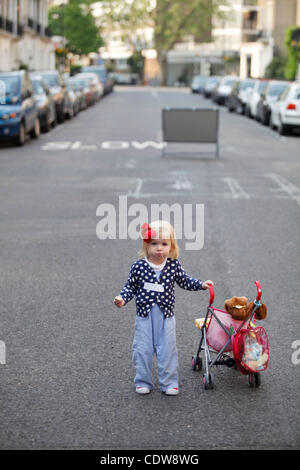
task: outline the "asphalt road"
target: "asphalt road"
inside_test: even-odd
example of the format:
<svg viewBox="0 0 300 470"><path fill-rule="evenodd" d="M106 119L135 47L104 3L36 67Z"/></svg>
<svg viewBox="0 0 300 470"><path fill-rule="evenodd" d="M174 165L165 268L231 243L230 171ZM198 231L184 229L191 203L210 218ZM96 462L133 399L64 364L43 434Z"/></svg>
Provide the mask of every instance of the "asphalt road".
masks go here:
<svg viewBox="0 0 300 470"><path fill-rule="evenodd" d="M211 106L210 102L186 90L120 87L93 107L36 140L29 140L23 149L3 144L0 149L0 339L6 350L6 364L0 364L0 444L2 449L290 449L299 448L299 354L293 347L300 338L299 328L300 136L280 137L274 132L247 118L220 109L220 160L206 152L212 148L203 145L199 155L190 153L161 157L161 148L155 148L161 141L161 107ZM179 240L181 262L190 275L215 281L215 307L223 308L224 300L234 295L246 295L251 301L256 295L254 280L260 280L269 314L263 325L268 330L270 345L270 361L268 370L262 373L262 386L257 389L250 389L246 377L235 370L221 367L214 371L215 389L206 391L202 387L201 373L191 370L191 357L197 350L199 335L193 319L204 316L208 301L208 292L188 292L176 287L177 342L180 362L180 394L175 397L164 396L158 389L155 366L155 390L148 396L136 395L133 382L134 374L131 355L135 316L134 300L120 311L112 303L125 281L132 263L136 258L141 242L127 239L101 240L95 235L99 219L95 213L100 204L112 204L118 216L120 196L127 196L128 207L139 202L149 210L153 203L204 204L204 247L200 250L186 250L185 240ZM184 152L196 149L186 145Z"/></svg>

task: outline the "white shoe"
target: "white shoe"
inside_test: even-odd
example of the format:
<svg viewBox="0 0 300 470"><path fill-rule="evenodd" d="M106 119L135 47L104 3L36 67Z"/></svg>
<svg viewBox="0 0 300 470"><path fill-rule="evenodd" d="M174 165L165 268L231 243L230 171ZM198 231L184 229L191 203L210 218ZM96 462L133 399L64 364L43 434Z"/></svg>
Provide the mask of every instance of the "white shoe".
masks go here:
<svg viewBox="0 0 300 470"><path fill-rule="evenodd" d="M136 387L136 392L139 394L148 394L150 393L150 389L146 387Z"/></svg>
<svg viewBox="0 0 300 470"><path fill-rule="evenodd" d="M167 395L178 395L179 393L179 389L175 387L176 388L171 388L166 390L165 393Z"/></svg>

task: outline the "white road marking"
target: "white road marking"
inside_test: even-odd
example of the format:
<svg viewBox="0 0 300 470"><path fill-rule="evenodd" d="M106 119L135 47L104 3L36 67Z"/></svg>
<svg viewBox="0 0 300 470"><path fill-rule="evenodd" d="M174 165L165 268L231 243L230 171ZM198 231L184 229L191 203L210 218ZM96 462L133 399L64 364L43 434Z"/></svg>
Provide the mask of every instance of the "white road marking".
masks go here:
<svg viewBox="0 0 300 470"><path fill-rule="evenodd" d="M166 187L172 188L178 191L181 190L188 191L192 190L192 184L188 178L186 174L186 172L180 171L171 171L170 173L174 178L175 176L175 183L171 184Z"/></svg>
<svg viewBox="0 0 300 470"><path fill-rule="evenodd" d="M139 179L141 178L137 179L137 185L133 193L131 190L130 190L127 195L129 197L140 198L141 196L140 192L143 184L143 179Z"/></svg>
<svg viewBox="0 0 300 470"><path fill-rule="evenodd" d="M76 141L78 142L74 142L70 148L72 150L93 150L97 149L97 146L95 145L82 145L82 142L80 141Z"/></svg>
<svg viewBox="0 0 300 470"><path fill-rule="evenodd" d="M131 144L134 148L139 149L143 149L150 146L151 147L158 149L161 149L165 147L167 143L163 142L159 142L149 141L142 142L132 141Z"/></svg>
<svg viewBox="0 0 300 470"><path fill-rule="evenodd" d="M300 188L299 188L288 180L282 176L274 173L269 173L271 174L265 174L266 177L271 178L274 182L278 184L280 190L281 190L287 193L290 197L292 199L300 206Z"/></svg>
<svg viewBox="0 0 300 470"><path fill-rule="evenodd" d="M231 177L225 177L227 178L222 178L228 185L231 192L231 195L233 199L250 199L251 197L251 195L244 191L236 179Z"/></svg>

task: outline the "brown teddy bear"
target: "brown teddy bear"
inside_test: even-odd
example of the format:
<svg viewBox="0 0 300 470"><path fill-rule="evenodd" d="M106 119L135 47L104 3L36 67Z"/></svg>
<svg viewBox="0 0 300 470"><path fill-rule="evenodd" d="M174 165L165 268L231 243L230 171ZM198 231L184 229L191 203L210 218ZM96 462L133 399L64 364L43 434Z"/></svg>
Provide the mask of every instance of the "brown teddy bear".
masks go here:
<svg viewBox="0 0 300 470"><path fill-rule="evenodd" d="M253 311L255 306L253 300L247 305L248 299L245 297L235 297L237 296L227 299L224 306L226 311L231 315L233 319L238 320L245 320L250 316ZM255 318L258 320L262 320L266 318L267 314L267 309L266 305L262 303L261 306L256 309L255 314Z"/></svg>

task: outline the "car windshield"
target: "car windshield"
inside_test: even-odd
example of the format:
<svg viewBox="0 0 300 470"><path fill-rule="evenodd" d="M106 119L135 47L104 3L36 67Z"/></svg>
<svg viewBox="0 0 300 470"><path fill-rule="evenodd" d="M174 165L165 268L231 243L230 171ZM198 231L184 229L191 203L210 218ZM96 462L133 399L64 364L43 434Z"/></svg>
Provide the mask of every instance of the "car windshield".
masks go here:
<svg viewBox="0 0 300 470"><path fill-rule="evenodd" d="M94 67L96 68L90 67L92 68L87 67L83 67L82 70L82 72L89 72L96 73L100 80L103 79L105 79L106 75L106 69L101 67Z"/></svg>
<svg viewBox="0 0 300 470"><path fill-rule="evenodd" d="M261 82L258 87L258 92L261 93L264 91L267 85L267 82Z"/></svg>
<svg viewBox="0 0 300 470"><path fill-rule="evenodd" d="M194 77L193 82L193 83L197 84L204 83L205 81L205 79L201 77Z"/></svg>
<svg viewBox="0 0 300 470"><path fill-rule="evenodd" d="M230 80L231 79L227 80L223 80L225 81L221 84L223 85L228 86L233 86L235 84L235 80Z"/></svg>
<svg viewBox="0 0 300 470"><path fill-rule="evenodd" d="M68 88L70 87L74 90L78 90L80 87L79 82L74 80L68 80L67 82Z"/></svg>
<svg viewBox="0 0 300 470"><path fill-rule="evenodd" d="M254 82L246 81L248 82L242 82L241 87L242 90L244 90L248 88L253 88L254 86Z"/></svg>
<svg viewBox="0 0 300 470"><path fill-rule="evenodd" d="M85 78L81 78L79 81L80 85L83 87L88 87L90 82L89 79Z"/></svg>
<svg viewBox="0 0 300 470"><path fill-rule="evenodd" d="M20 94L20 77L10 76L0 76L0 94L7 97L11 98ZM1 104L1 99L0 102Z"/></svg>
<svg viewBox="0 0 300 470"><path fill-rule="evenodd" d="M34 94L39 95L41 95L45 94L44 88L39 80L31 80L34 93Z"/></svg>
<svg viewBox="0 0 300 470"><path fill-rule="evenodd" d="M270 96L277 96L281 95L284 90L285 90L288 85L289 84L273 84L272 86L271 84L267 94Z"/></svg>
<svg viewBox="0 0 300 470"><path fill-rule="evenodd" d="M43 74L43 79L44 79L48 86L52 87L56 86L60 86L58 78L58 76L54 74L45 74L44 76Z"/></svg>

